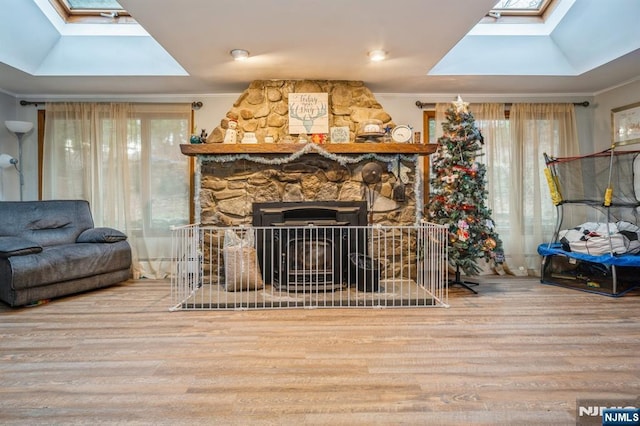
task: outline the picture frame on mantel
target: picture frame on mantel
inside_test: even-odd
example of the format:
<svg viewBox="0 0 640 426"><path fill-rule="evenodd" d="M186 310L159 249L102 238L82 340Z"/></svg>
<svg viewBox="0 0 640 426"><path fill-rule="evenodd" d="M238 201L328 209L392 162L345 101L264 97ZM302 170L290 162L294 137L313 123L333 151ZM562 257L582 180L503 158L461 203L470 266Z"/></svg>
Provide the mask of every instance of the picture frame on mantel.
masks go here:
<svg viewBox="0 0 640 426"><path fill-rule="evenodd" d="M334 126L336 127L331 127L330 132L330 142L335 143L346 143L350 142L350 132L348 126Z"/></svg>
<svg viewBox="0 0 640 426"><path fill-rule="evenodd" d="M611 111L612 143L620 145L624 145L632 143L640 142L640 102L612 109Z"/></svg>

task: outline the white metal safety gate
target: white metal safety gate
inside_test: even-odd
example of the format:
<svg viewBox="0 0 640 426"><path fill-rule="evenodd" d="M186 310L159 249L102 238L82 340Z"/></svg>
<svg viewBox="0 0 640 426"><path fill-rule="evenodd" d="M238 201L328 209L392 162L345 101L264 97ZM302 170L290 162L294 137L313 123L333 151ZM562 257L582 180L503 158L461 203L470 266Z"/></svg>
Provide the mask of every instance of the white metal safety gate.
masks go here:
<svg viewBox="0 0 640 426"><path fill-rule="evenodd" d="M214 227L195 225L172 228L171 310L271 309L292 308L365 307L448 307L447 266L447 227L426 222L416 226L326 226Z"/></svg>

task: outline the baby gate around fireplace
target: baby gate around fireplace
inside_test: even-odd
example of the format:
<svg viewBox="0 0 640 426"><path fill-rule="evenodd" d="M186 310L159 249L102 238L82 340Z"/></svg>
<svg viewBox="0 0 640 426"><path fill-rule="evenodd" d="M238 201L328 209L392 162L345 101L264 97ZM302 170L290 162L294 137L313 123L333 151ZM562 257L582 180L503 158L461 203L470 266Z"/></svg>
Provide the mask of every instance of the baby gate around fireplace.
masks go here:
<svg viewBox="0 0 640 426"><path fill-rule="evenodd" d="M199 310L343 307L413 307L448 306L447 267L447 227L429 223L413 226L320 226L316 225L275 227L216 227L195 225L173 228L172 235L171 310Z"/></svg>

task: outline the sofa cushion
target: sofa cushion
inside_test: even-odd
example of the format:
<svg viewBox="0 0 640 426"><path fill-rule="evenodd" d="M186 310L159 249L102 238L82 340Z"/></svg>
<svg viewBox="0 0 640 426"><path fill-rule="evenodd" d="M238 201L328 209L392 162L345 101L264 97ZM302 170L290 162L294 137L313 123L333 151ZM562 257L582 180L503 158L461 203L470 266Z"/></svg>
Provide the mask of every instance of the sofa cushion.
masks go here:
<svg viewBox="0 0 640 426"><path fill-rule="evenodd" d="M11 270L12 280L12 288L17 290L37 287L130 268L131 262L131 250L127 241L122 241L110 244L103 244L91 243L79 244L73 243L48 247L44 247L41 253L19 256L14 256L6 259Z"/></svg>
<svg viewBox="0 0 640 426"><path fill-rule="evenodd" d="M94 227L93 221L88 201L82 200L46 200L44 201L0 202L0 235L20 237L34 242L43 247L52 246L63 244L75 243L78 236L85 230Z"/></svg>
<svg viewBox="0 0 640 426"><path fill-rule="evenodd" d="M0 258L6 258L12 256L17 256L38 253L44 249L40 245L24 238L9 236L0 236Z"/></svg>
<svg viewBox="0 0 640 426"><path fill-rule="evenodd" d="M122 241L127 239L127 236L123 233L117 230L111 228L105 227L98 227L85 230L79 235L76 241L78 243L112 243Z"/></svg>

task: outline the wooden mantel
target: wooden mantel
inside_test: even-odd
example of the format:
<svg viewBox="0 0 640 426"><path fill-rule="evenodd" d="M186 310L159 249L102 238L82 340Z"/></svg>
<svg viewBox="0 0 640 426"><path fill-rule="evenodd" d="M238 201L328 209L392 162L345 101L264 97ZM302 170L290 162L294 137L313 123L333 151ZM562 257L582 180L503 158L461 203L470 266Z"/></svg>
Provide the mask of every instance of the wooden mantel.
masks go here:
<svg viewBox="0 0 640 426"><path fill-rule="evenodd" d="M182 154L190 156L205 155L253 154L290 154L295 153L302 149L305 145L296 143L282 144L266 144L262 143L256 144L232 144L213 143L209 144L180 144ZM377 154L414 154L424 156L432 154L436 151L437 144L382 143L328 143L317 146L326 152L338 154L364 154L368 153ZM312 150L309 154L313 154Z"/></svg>

